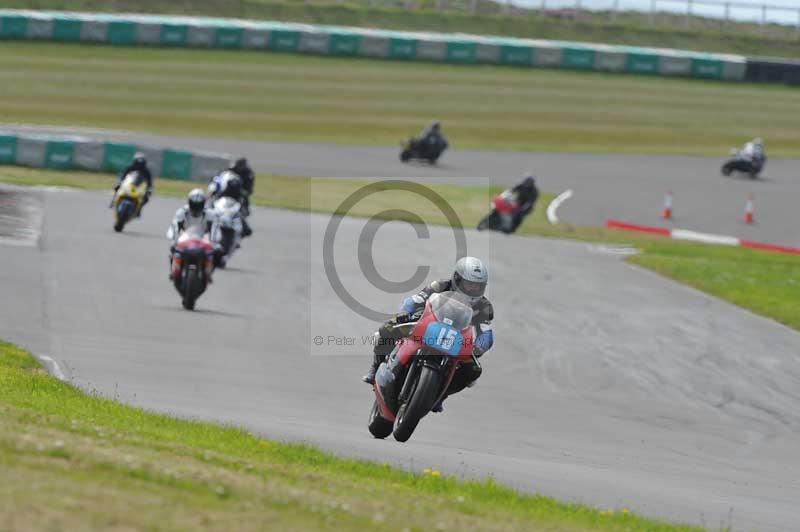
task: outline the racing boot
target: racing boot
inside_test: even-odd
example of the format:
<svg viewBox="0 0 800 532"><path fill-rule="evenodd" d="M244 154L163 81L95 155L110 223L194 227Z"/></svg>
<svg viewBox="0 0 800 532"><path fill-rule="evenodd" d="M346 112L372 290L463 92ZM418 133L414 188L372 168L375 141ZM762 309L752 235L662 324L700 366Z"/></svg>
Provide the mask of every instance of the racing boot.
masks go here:
<svg viewBox="0 0 800 532"><path fill-rule="evenodd" d="M370 385L374 384L375 380L376 373L380 365L383 361L384 357L378 355L374 355L373 361L367 374L362 377L362 381Z"/></svg>

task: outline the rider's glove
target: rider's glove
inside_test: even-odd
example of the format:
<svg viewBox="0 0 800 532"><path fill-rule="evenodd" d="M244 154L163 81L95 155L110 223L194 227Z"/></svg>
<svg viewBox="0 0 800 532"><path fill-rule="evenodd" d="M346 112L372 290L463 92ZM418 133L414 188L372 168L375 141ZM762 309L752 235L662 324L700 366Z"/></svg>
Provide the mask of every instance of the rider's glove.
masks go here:
<svg viewBox="0 0 800 532"><path fill-rule="evenodd" d="M406 312L403 312L396 315L395 320L394 320L396 324L401 324L408 323L413 320L410 318L412 318L411 314L410 314Z"/></svg>
<svg viewBox="0 0 800 532"><path fill-rule="evenodd" d="M473 349L473 353L476 357L480 357L493 346L493 334L491 328L482 332L476 339L474 343Z"/></svg>

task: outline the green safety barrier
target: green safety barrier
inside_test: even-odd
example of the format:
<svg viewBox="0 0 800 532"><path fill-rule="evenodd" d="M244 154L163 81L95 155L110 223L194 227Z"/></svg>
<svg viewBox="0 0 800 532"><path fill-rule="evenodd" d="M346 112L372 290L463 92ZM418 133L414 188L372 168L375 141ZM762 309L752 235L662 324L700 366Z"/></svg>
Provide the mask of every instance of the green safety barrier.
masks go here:
<svg viewBox="0 0 800 532"><path fill-rule="evenodd" d="M123 45L131 45L136 43L136 23L115 21L108 24L108 27L106 41L112 44Z"/></svg>
<svg viewBox="0 0 800 532"><path fill-rule="evenodd" d="M590 49L576 48L566 48L563 53L562 62L564 67L574 69L595 69L595 64L596 52Z"/></svg>
<svg viewBox="0 0 800 532"><path fill-rule="evenodd" d="M533 65L534 55L534 50L530 47L518 45L505 45L501 47L500 58L500 62L504 64L515 65L522 65L529 66Z"/></svg>
<svg viewBox="0 0 800 532"><path fill-rule="evenodd" d="M0 164L13 164L16 162L17 146L18 142L16 136L8 135L0 135Z"/></svg>
<svg viewBox="0 0 800 532"><path fill-rule="evenodd" d="M388 58L399 59L410 59L416 57L417 53L417 41L413 39L401 38L395 38L390 38L388 53Z"/></svg>
<svg viewBox="0 0 800 532"><path fill-rule="evenodd" d="M355 55L359 53L360 36L356 34L337 34L335 33L330 35L329 46L329 53L332 55Z"/></svg>
<svg viewBox="0 0 800 532"><path fill-rule="evenodd" d="M284 30L271 30L270 37L269 46L272 50L287 52L296 52L298 49L300 41L300 34L298 31Z"/></svg>
<svg viewBox="0 0 800 532"><path fill-rule="evenodd" d="M243 29L239 28L216 28L214 35L213 46L221 48L240 48L242 45L243 33Z"/></svg>
<svg viewBox="0 0 800 532"><path fill-rule="evenodd" d="M642 74L655 74L659 73L660 63L660 57L656 55L643 53L629 53L627 57L626 68L627 72Z"/></svg>
<svg viewBox="0 0 800 532"><path fill-rule="evenodd" d="M118 45L153 44L164 46L205 46L236 49L245 47L292 53L317 53L339 56L376 56L399 60L429 60L471 64L480 62L529 67L555 67L584 70L607 70L641 74L741 80L745 77L747 59L741 56L555 41L544 42L525 39L433 33L423 33L296 24L271 21L247 21L202 17L178 17L154 15L99 14L89 13L0 9L0 38L9 39L51 38L58 41L92 40ZM30 20L53 23L50 35L47 24L30 25Z"/></svg>
<svg viewBox="0 0 800 532"><path fill-rule="evenodd" d="M101 164L101 169L114 172L119 172L130 164L136 152L136 146L131 144L106 142L103 147L103 158Z"/></svg>
<svg viewBox="0 0 800 532"><path fill-rule="evenodd" d="M62 141L52 140L47 142L45 150L44 165L46 168L61 169L68 169L73 167L74 156L75 152L75 147L73 141Z"/></svg>
<svg viewBox="0 0 800 532"><path fill-rule="evenodd" d="M476 63L476 58L477 44L472 42L456 41L451 41L447 43L446 59L450 62L465 63Z"/></svg>
<svg viewBox="0 0 800 532"><path fill-rule="evenodd" d="M187 41L188 29L187 25L179 25L165 24L161 26L160 33L160 43L169 46L181 46L185 45Z"/></svg>
<svg viewBox="0 0 800 532"><path fill-rule="evenodd" d="M170 178L184 180L191 180L192 158L192 153L185 151L165 149L163 153L162 169L160 175Z"/></svg>
<svg viewBox="0 0 800 532"><path fill-rule="evenodd" d="M60 41L77 41L81 39L82 22L79 20L63 19L56 19L53 23L53 38Z"/></svg>
<svg viewBox="0 0 800 532"><path fill-rule="evenodd" d="M719 79L722 77L724 69L724 64L722 61L711 59L704 59L692 58L692 73L693 77Z"/></svg>
<svg viewBox="0 0 800 532"><path fill-rule="evenodd" d="M21 164L26 166L64 170L71 169L110 172L118 172L129 165L137 151L144 151L150 157L157 175L164 178L187 180L196 179L205 180L230 166L232 159L230 155L201 152L195 153L183 150L150 148L123 142L101 141L79 137L61 138L38 134L17 134L12 131L0 131L0 164L7 165Z"/></svg>
<svg viewBox="0 0 800 532"><path fill-rule="evenodd" d="M22 16L12 15L4 15L0 17L0 37L7 38L25 38L27 34L28 19Z"/></svg>

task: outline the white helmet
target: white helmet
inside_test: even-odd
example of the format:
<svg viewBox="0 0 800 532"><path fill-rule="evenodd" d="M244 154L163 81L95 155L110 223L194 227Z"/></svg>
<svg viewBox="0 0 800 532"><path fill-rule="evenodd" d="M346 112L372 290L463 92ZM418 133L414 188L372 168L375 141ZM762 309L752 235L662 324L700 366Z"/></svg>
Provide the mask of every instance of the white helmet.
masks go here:
<svg viewBox="0 0 800 532"><path fill-rule="evenodd" d="M206 196L203 190L199 188L194 188L196 189L192 189L188 195L187 202L189 209L190 213L195 216L199 216L204 211L206 200Z"/></svg>
<svg viewBox="0 0 800 532"><path fill-rule="evenodd" d="M468 296L473 303L484 295L486 287L488 283L488 271L483 262L474 257L464 257L457 261L451 280L453 289Z"/></svg>

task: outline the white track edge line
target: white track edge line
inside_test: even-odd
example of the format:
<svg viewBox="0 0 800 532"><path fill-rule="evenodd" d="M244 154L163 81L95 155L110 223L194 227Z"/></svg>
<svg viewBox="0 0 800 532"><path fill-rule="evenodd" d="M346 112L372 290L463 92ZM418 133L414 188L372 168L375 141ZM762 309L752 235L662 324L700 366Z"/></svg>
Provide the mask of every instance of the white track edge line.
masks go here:
<svg viewBox="0 0 800 532"><path fill-rule="evenodd" d="M695 241L712 244L716 244L732 246L740 246L740 241L738 238L724 235L718 235L680 229L673 229L671 232L671 237L675 239Z"/></svg>
<svg viewBox="0 0 800 532"><path fill-rule="evenodd" d="M547 209L547 217L550 224L555 225L559 223L559 220L557 216L557 211L561 204L568 199L572 197L573 193L572 189L569 189L563 192L550 202Z"/></svg>
<svg viewBox="0 0 800 532"><path fill-rule="evenodd" d="M58 364L55 360L48 356L40 356L39 359L43 361L48 367L50 373L58 379L62 381L66 381L67 379L65 375L62 371Z"/></svg>

